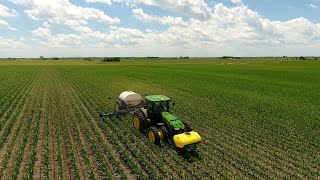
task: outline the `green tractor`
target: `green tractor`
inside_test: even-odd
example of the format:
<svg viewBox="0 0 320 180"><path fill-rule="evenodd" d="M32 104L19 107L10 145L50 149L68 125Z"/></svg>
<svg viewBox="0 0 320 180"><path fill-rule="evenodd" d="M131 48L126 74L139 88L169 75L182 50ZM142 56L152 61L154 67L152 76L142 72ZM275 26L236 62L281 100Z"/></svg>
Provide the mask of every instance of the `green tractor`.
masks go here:
<svg viewBox="0 0 320 180"><path fill-rule="evenodd" d="M185 148L200 142L202 137L196 132L191 130L189 124L180 120L176 117L170 113L170 98L165 96L159 95L154 95L150 96L145 96L145 106L135 111L133 115L133 124L134 128L141 131L141 132L146 133L149 138L150 142L159 146L161 141L167 143L173 140L174 144L179 148Z"/></svg>
<svg viewBox="0 0 320 180"><path fill-rule="evenodd" d="M174 144L176 148L183 149L194 149L195 145L201 142L201 138L199 134L191 129L188 123L177 118L171 112L171 108L176 104L169 99L171 98L161 95L155 95L147 96L143 98L138 94L131 91L124 91L119 97L117 101L115 110L113 113L105 114L100 114L100 117L109 117L115 115L117 116L130 113L133 114L133 125L135 129L140 131L148 136L150 142L156 145L160 145L162 141L164 143Z"/></svg>

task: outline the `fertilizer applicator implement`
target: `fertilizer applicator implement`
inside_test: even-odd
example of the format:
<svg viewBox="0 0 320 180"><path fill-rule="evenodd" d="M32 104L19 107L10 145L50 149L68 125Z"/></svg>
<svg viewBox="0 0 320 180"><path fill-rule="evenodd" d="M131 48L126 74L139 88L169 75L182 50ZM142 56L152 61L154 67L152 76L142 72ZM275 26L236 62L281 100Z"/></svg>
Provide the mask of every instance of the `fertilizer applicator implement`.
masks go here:
<svg viewBox="0 0 320 180"><path fill-rule="evenodd" d="M201 139L200 135L196 131L192 131L188 123L177 118L171 112L171 108L176 103L171 102L170 98L162 95L155 95L145 96L144 98L140 95L132 91L126 91L121 93L117 99L114 112L106 114L102 114L98 115L106 122L104 117L120 116L122 115L133 114L133 127L138 130L147 135L151 143L158 145L162 142L167 143L173 142L176 147L180 149L187 149L194 148L196 144L200 143Z"/></svg>

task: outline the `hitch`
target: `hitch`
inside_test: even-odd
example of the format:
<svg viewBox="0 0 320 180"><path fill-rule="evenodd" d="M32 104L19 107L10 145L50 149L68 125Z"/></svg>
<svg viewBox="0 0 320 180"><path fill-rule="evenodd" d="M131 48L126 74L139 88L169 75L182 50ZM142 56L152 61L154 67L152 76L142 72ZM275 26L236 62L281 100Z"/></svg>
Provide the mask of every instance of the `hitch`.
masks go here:
<svg viewBox="0 0 320 180"><path fill-rule="evenodd" d="M119 116L119 114L117 113L112 112L112 113L103 114L99 114L99 116L100 118L109 117L109 118L113 116Z"/></svg>

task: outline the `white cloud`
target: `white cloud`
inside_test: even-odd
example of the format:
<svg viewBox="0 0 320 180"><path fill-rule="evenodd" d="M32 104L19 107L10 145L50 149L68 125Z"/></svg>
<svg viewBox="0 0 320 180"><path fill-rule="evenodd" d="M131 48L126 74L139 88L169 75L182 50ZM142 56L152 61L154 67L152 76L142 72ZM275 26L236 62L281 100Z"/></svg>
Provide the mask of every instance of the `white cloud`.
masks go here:
<svg viewBox="0 0 320 180"><path fill-rule="evenodd" d="M112 4L111 0L85 0L85 2L90 3L101 3L111 5Z"/></svg>
<svg viewBox="0 0 320 180"><path fill-rule="evenodd" d="M32 35L33 34L37 36L44 37L50 37L52 32L51 31L48 27L40 27L32 31Z"/></svg>
<svg viewBox="0 0 320 180"><path fill-rule="evenodd" d="M146 23L152 22L156 22L163 25L170 25L183 26L187 26L187 23L183 21L184 20L180 17L175 17L167 16L161 17L153 15L149 15L145 13L144 12L142 9L134 9L132 10L134 17L143 22Z"/></svg>
<svg viewBox="0 0 320 180"><path fill-rule="evenodd" d="M24 44L19 40L14 40L2 37L1 35L0 38L0 48L1 46L0 50L7 49L12 49L23 48L24 46Z"/></svg>
<svg viewBox="0 0 320 180"><path fill-rule="evenodd" d="M77 47L81 46L82 42L83 42L84 38L79 35L73 34L53 34L51 30L49 28L50 25L49 25L46 23L43 24L44 27L40 27L32 31L32 34L43 39L45 39L40 41L41 44L46 46L49 47L72 47L77 46Z"/></svg>
<svg viewBox="0 0 320 180"><path fill-rule="evenodd" d="M13 9L11 9L1 4L0 5L0 17L9 17L16 16L19 14ZM16 29L10 26L7 21L0 19L0 28L9 28L11 30L16 30Z"/></svg>
<svg viewBox="0 0 320 180"><path fill-rule="evenodd" d="M304 53L318 52L317 47L320 47L320 24L314 23L302 17L286 21L272 21L263 17L258 13L241 4L230 8L220 3L214 6L208 17L190 16L190 19L184 21L181 17L159 16L145 13L143 9L137 8L132 10L133 16L144 23L158 23L162 25L169 25L167 29L163 30L149 29L140 29L121 27L115 25L109 26L103 30L96 30L88 21L95 21L100 22L102 16L93 16L89 12L95 9L83 10L83 7L65 4L67 0L57 0L61 4L46 2L42 0L14 0L17 2L25 4L29 13L36 19L44 20L42 26L32 31L33 36L36 40L32 41L33 48L36 43L40 43L39 47L59 49L64 50L60 53L65 53L65 49L75 49L71 52L78 50L80 56L96 55L92 52L98 52L102 55L108 53L118 56L132 56L155 55L148 52L164 52L168 56L177 55L203 56L238 55L289 55L290 49L296 49L290 54L301 55ZM69 32L65 34L58 34L54 30L57 28L56 23L65 25L73 29L75 32ZM151 5L159 1L151 0L133 0L137 4L141 3ZM170 2L182 7L187 2L186 0ZM165 5L160 8L168 6L169 0L164 0ZM6 22L2 22L3 27L7 27ZM233 0L234 4L242 1L237 1ZM298 53L298 49L304 50ZM90 52L86 49L91 48ZM102 22L108 25L110 23ZM72 8L76 8L74 12Z"/></svg>
<svg viewBox="0 0 320 180"><path fill-rule="evenodd" d="M242 0L231 0L232 3L236 5L240 5L238 6L243 5Z"/></svg>
<svg viewBox="0 0 320 180"><path fill-rule="evenodd" d="M6 17L15 16L19 14L13 9L11 9L1 4L0 5L0 17L3 16L1 17Z"/></svg>
<svg viewBox="0 0 320 180"><path fill-rule="evenodd" d="M188 22L180 23L179 19L149 15L145 13L142 9L134 9L133 13L135 17L143 22L156 22L162 24L170 24L169 28L161 32L153 30L148 30L144 31L131 28L123 28L112 26L107 32L96 31L78 21L68 21L67 24L80 34L70 34L64 35L60 34L54 35L48 27L44 26L33 31L35 35L47 38L46 45L56 47L64 47L71 46L80 47L88 41L94 41L95 43L86 46L101 48L122 48L143 49L166 49L166 51L172 51L168 55L175 52L191 51L195 55L200 55L209 51L211 55L222 55L218 53L230 53L236 55L247 55L252 53L252 51L261 55L269 55L277 52L270 49L287 49L281 52L286 52L289 48L304 47L315 47L320 44L320 24L315 24L304 18L299 18L284 22L278 21L272 21L264 18L259 14L249 9L245 6L239 6L230 8L218 3L214 8L211 18L205 21L191 18ZM264 51L259 50L264 49Z"/></svg>
<svg viewBox="0 0 320 180"><path fill-rule="evenodd" d="M53 1L45 0L47 1L41 0L10 0L15 3L24 5L28 8L24 12L31 18L35 20L46 20L50 22L61 24L68 24L69 21L75 21L82 22L84 25L88 21L94 21L107 24L119 23L121 21L117 18L112 18L107 15L102 11L97 9L73 5L67 0L57 0Z"/></svg>
<svg viewBox="0 0 320 180"><path fill-rule="evenodd" d="M128 4L126 5L133 4L145 4L145 5L158 7L164 10L167 10L173 12L178 12L190 17L199 19L204 20L210 18L212 14L211 10L205 2L204 0L114 0L114 2L123 3Z"/></svg>
<svg viewBox="0 0 320 180"><path fill-rule="evenodd" d="M312 8L317 9L318 7L318 6L312 3L311 3L308 5Z"/></svg>
<svg viewBox="0 0 320 180"><path fill-rule="evenodd" d="M11 30L16 30L16 29L12 27L4 20L1 20L0 18L0 29L3 28L9 28Z"/></svg>

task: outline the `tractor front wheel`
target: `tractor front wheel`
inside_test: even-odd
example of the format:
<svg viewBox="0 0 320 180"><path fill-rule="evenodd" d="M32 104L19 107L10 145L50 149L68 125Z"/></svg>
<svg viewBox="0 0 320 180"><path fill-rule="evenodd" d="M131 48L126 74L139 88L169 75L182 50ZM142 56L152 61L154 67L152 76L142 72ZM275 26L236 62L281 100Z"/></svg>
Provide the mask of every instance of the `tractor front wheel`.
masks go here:
<svg viewBox="0 0 320 180"><path fill-rule="evenodd" d="M163 142L168 143L168 139L169 135L168 129L164 126L163 125L159 127L161 128L159 129L158 130L160 137L163 141Z"/></svg>
<svg viewBox="0 0 320 180"><path fill-rule="evenodd" d="M154 126L152 126L148 128L148 133L149 141L154 144L156 145L160 145L160 138L157 128Z"/></svg>

